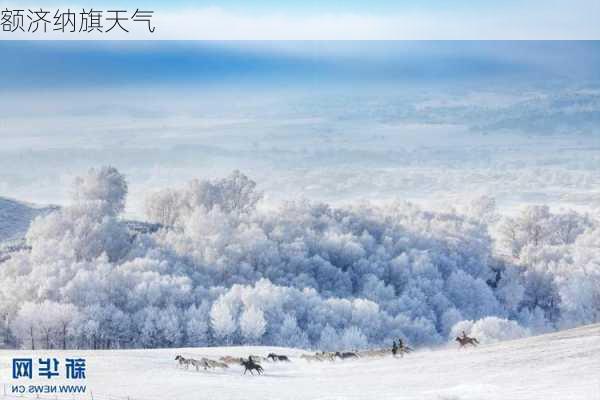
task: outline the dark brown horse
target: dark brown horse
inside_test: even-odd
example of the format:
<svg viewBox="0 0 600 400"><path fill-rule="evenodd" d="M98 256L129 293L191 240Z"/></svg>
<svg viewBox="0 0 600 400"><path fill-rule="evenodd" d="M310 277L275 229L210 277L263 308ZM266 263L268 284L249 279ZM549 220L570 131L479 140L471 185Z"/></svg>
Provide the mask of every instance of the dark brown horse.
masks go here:
<svg viewBox="0 0 600 400"><path fill-rule="evenodd" d="M462 348L468 345L471 345L475 347L479 344L478 340L476 338L472 338L465 335L465 336L460 337L456 337L455 341L456 341L460 344L460 348Z"/></svg>
<svg viewBox="0 0 600 400"><path fill-rule="evenodd" d="M359 358L358 354L354 352L337 352L336 351L335 356L343 360L346 359L355 358Z"/></svg>
<svg viewBox="0 0 600 400"><path fill-rule="evenodd" d="M278 355L274 353L269 353L267 357L268 358L272 359L272 361L281 361L290 362L290 359L285 355Z"/></svg>
<svg viewBox="0 0 600 400"><path fill-rule="evenodd" d="M408 346L402 345L400 348L399 346L397 350L397 354L399 354L403 359L404 354L407 354L412 352L413 350L412 348Z"/></svg>
<svg viewBox="0 0 600 400"><path fill-rule="evenodd" d="M257 371L259 375L263 373L263 369L261 365L256 363L251 359L253 358L249 358L248 360L243 359L239 362L245 367L244 374L245 375L247 371L250 371L253 376L253 370Z"/></svg>

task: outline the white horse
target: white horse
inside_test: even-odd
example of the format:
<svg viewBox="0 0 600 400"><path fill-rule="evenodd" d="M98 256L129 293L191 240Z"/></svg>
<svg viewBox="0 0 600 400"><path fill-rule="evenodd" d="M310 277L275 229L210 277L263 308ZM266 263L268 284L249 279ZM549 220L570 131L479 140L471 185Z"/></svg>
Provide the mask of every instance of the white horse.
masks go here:
<svg viewBox="0 0 600 400"><path fill-rule="evenodd" d="M202 358L200 361L206 371L207 368L229 368L229 367L226 363L213 360L205 358Z"/></svg>
<svg viewBox="0 0 600 400"><path fill-rule="evenodd" d="M315 353L315 356L320 358L323 360L331 361L335 361L336 357L336 353L334 352L319 352Z"/></svg>
<svg viewBox="0 0 600 400"><path fill-rule="evenodd" d="M391 351L387 349L374 349L370 350L366 350L358 352L359 357L382 357L390 353Z"/></svg>
<svg viewBox="0 0 600 400"><path fill-rule="evenodd" d="M190 359L189 359L192 366L196 368L196 371L199 371L200 368L204 368L206 371L206 367L202 360Z"/></svg>
<svg viewBox="0 0 600 400"><path fill-rule="evenodd" d="M316 354L315 355L303 354L300 357L301 359L305 359L307 362L318 361L320 362L325 360L324 358Z"/></svg>
<svg viewBox="0 0 600 400"><path fill-rule="evenodd" d="M243 358L238 357L228 356L222 356L224 357L220 357L219 360L226 364L235 364L239 365L242 359Z"/></svg>
<svg viewBox="0 0 600 400"><path fill-rule="evenodd" d="M189 370L190 365L196 368L197 372L201 368L207 369L207 367L203 361L202 360L198 360L191 358L185 358L181 355L177 355L175 359L177 361L178 361L180 367L186 366L184 367Z"/></svg>
<svg viewBox="0 0 600 400"><path fill-rule="evenodd" d="M178 361L178 365L181 367L185 366L187 370L188 369L189 369L190 364L192 363L192 359L187 359L180 355L177 355L175 358L176 361Z"/></svg>

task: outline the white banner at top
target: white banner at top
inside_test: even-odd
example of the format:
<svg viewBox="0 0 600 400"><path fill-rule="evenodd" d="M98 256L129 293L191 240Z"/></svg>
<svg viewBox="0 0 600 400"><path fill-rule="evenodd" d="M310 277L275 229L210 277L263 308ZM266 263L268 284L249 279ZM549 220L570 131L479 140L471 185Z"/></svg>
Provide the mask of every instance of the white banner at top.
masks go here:
<svg viewBox="0 0 600 400"><path fill-rule="evenodd" d="M453 8L436 1L425 2L428 6L410 7L405 5L378 7L377 1L358 7L350 1L347 6L308 8L278 5L255 7L249 2L238 5L201 2L197 4L189 3L172 3L143 0L138 3L128 0L115 4L70 3L66 0L56 4L46 1L38 3L0 2L0 40L83 40L349 40L452 40L459 39L482 40L561 40L600 39L600 1L579 0L569 1L535 1L524 2L508 1L497 4L490 2L469 6L463 4Z"/></svg>

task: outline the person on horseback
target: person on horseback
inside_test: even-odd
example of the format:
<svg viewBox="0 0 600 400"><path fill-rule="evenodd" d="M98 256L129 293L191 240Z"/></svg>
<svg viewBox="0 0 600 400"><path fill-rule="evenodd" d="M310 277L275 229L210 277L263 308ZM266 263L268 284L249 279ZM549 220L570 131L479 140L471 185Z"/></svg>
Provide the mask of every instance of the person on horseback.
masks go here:
<svg viewBox="0 0 600 400"><path fill-rule="evenodd" d="M248 360L246 360L242 358L240 362L240 364L244 366L244 376L249 370L253 376L253 370L256 370L259 375L261 375L264 371L261 365L252 360L252 356L249 356Z"/></svg>

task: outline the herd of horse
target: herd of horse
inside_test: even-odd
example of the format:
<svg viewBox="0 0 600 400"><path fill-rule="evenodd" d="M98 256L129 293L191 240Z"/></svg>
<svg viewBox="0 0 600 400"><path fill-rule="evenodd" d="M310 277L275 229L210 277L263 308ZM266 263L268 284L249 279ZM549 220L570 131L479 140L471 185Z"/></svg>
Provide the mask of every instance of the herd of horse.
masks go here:
<svg viewBox="0 0 600 400"><path fill-rule="evenodd" d="M198 372L201 368L205 370L218 368L227 369L231 365L240 365L244 367L244 376L248 371L253 375L255 370L259 375L265 372L260 362L291 362L290 358L286 355L270 353L265 357L257 355L249 355L248 358L228 356L224 356L216 360L205 358L196 359L192 358L185 358L178 354L175 359L180 367L188 369L190 366L195 367ZM395 357L398 355L403 356L413 351L410 347L401 344L399 348L394 341L394 349L376 349L360 351L332 352L317 352L313 354L304 354L299 357L309 362L318 361L316 362L355 359L374 357L384 357L391 354ZM462 335L455 338L461 349L469 345L475 347L480 343L476 338L467 336L463 331Z"/></svg>
<svg viewBox="0 0 600 400"><path fill-rule="evenodd" d="M279 355L274 353L270 353L265 357L255 355L251 355L247 358L228 356L220 357L219 361L206 358L195 359L193 358L186 358L180 355L176 355L175 359L180 367L185 367L187 370L191 366L195 368L198 372L201 368L205 370L218 368L227 369L232 364L244 366L244 374L249 371L252 375L255 370L258 374L262 374L264 370L259 363L263 361L282 362L289 362L291 361L287 355Z"/></svg>

